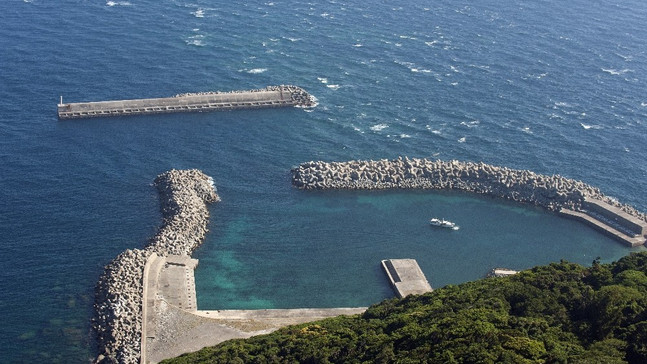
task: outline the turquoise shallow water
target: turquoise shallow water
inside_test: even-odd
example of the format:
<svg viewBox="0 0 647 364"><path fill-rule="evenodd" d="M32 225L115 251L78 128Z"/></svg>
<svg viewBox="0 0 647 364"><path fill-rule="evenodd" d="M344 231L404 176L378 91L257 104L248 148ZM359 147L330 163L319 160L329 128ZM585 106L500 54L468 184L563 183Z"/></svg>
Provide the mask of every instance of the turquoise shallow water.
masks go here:
<svg viewBox="0 0 647 364"><path fill-rule="evenodd" d="M4 313L0 341L1 362L82 362L94 355L89 328L94 285L104 265L125 249L141 247L160 225L159 202L151 183L156 175L171 168L200 168L215 179L223 201L212 207L211 233L196 255L201 261L196 273L200 308L295 307L366 305L392 295L378 267L380 258L415 257L435 287L476 279L493 266L524 268L561 259L588 264L598 256L608 262L631 251L577 223L537 210L472 196L409 192L305 192L291 188L289 168L305 161L393 158L403 156L479 161L583 180L645 212L647 121L647 31L643 24L647 7L642 1L555 2L517 0L502 7L500 2L407 1L397 4L338 1L307 3L292 1L249 1L245 4L179 0L79 1L10 0L0 3L0 247L0 309ZM60 94L69 102L165 96L186 92L259 88L280 83L301 85L320 100L315 110L271 110L58 122L54 110ZM432 216L450 218L462 226L457 233L432 229L426 222Z"/></svg>

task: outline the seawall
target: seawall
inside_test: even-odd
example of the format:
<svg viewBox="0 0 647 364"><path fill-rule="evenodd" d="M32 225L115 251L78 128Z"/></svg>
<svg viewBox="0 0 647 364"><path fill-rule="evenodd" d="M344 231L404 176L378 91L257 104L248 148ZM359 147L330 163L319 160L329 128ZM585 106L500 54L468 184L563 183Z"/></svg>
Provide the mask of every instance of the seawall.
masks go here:
<svg viewBox="0 0 647 364"><path fill-rule="evenodd" d="M186 93L164 98L139 99L74 103L63 103L61 97L61 102L57 106L58 118L62 120L71 119L101 117L156 114L168 113L217 111L264 108L285 107L316 107L316 99L300 87L287 85L269 86L264 89L243 91Z"/></svg>
<svg viewBox="0 0 647 364"><path fill-rule="evenodd" d="M199 170L171 170L158 176L154 183L160 195L163 223L156 235L150 240L144 249L126 250L106 266L96 286L95 293L95 314L92 321L92 326L97 338L99 353L95 363L139 363L142 334L143 284L144 268L149 257L154 253L160 256L175 255L188 255L203 242L206 233L209 216L207 204L219 201L212 179Z"/></svg>
<svg viewBox="0 0 647 364"><path fill-rule="evenodd" d="M554 212L565 211L582 211L592 218L599 220L593 213L587 211L585 200L594 200L633 217L644 225L647 221L647 216L629 205L621 204L605 195L597 188L576 180L557 175L548 176L525 170L518 170L494 166L483 163L401 158L391 160L380 160L336 162L311 161L300 165L292 169L292 181L296 187L304 189L362 189L366 190L379 189L420 189L453 190L469 192L540 206ZM630 239L620 239L635 247L637 243ZM638 245L644 244L646 237L642 236ZM604 227L611 230L613 226Z"/></svg>

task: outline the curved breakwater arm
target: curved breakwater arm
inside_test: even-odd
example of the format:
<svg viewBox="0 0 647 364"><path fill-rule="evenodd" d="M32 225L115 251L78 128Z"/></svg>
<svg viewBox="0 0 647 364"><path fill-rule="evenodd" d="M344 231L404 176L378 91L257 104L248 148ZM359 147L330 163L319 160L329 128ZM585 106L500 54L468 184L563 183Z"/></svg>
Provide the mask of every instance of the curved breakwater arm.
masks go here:
<svg viewBox="0 0 647 364"><path fill-rule="evenodd" d="M480 163L421 159L401 157L393 160L356 160L344 162L334 162L312 161L304 163L292 169L292 181L296 187L304 189L388 189L395 188L436 189L465 191L540 206L552 211L569 210L582 210L586 199L600 200L621 210L643 221L647 221L647 216L631 206L621 204L606 196L597 188L580 181L569 179L559 175L548 176L525 170L517 170Z"/></svg>

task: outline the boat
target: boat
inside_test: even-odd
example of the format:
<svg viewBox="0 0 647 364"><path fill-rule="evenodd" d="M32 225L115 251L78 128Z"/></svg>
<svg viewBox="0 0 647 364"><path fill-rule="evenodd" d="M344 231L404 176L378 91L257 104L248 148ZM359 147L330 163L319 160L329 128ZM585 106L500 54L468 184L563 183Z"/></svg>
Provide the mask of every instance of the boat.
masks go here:
<svg viewBox="0 0 647 364"><path fill-rule="evenodd" d="M488 277L504 277L513 275L518 273L518 271L506 268L494 268L485 276Z"/></svg>
<svg viewBox="0 0 647 364"><path fill-rule="evenodd" d="M454 230L458 230L460 228L456 224L450 221L443 219L433 218L429 220L431 225L440 227L447 228Z"/></svg>

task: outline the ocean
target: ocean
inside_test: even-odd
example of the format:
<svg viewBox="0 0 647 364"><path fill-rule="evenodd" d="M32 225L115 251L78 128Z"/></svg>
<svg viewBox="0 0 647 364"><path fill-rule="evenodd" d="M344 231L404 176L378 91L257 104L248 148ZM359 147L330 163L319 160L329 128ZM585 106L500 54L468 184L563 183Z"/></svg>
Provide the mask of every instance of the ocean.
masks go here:
<svg viewBox="0 0 647 364"><path fill-rule="evenodd" d="M422 191L301 191L291 186L290 168L310 160L392 159L402 156L474 161L578 179L646 212L647 142L647 3L638 0L561 2L544 0L480 1L343 1L303 2L291 0L232 2L165 0L92 1L82 0L8 0L0 3L0 264L0 309L4 316L0 336L0 362L88 362L95 354L89 327L94 286L104 266L124 249L141 248L161 224L158 196L151 184L156 175L170 169L198 168L213 177L223 202L211 206L210 234L194 256L201 261L195 275L200 309L365 306L393 296L378 261L385 258L416 258L434 288L479 279L493 267L522 269L563 259L587 265L597 258L607 263L634 251L582 225L539 209L466 194ZM67 102L163 97L185 92L244 90L280 84L298 84L319 99L315 109L279 109L58 121L55 110L60 96ZM448 218L462 227L457 231L437 230L427 225L430 217Z"/></svg>

